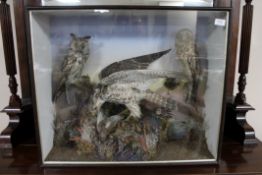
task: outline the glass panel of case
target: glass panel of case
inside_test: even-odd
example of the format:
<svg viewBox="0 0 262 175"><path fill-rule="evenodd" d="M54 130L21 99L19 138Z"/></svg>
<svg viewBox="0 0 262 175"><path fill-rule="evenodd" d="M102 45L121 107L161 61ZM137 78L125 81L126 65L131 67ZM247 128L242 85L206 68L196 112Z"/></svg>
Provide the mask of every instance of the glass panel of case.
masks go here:
<svg viewBox="0 0 262 175"><path fill-rule="evenodd" d="M211 162L217 160L223 101L227 51L228 25L229 11L185 10L113 9L103 9L63 10L30 10L30 30L32 50L32 61L36 100L36 106L43 163L48 164L54 163L85 164L122 164L131 163L147 164L197 162Z"/></svg>

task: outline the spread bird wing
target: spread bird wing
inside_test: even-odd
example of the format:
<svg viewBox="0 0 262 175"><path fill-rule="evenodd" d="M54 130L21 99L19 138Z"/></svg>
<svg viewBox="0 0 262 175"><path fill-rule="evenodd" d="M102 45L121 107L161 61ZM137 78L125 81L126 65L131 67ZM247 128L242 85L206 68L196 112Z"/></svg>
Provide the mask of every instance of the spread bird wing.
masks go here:
<svg viewBox="0 0 262 175"><path fill-rule="evenodd" d="M169 49L167 50L151 54L141 56L123 60L118 62L115 62L104 68L100 73L99 77L102 79L116 72L127 70L133 70L146 69L150 64L158 59L171 51L171 49Z"/></svg>
<svg viewBox="0 0 262 175"><path fill-rule="evenodd" d="M187 78L187 75L183 73L171 71L163 71L151 70L147 69L145 70L132 70L122 71L116 72L104 78L100 81L101 84L106 85L110 85L118 83L124 84L127 83L144 83L150 81L148 80L152 80L162 78L173 78L177 80L175 81L180 81Z"/></svg>

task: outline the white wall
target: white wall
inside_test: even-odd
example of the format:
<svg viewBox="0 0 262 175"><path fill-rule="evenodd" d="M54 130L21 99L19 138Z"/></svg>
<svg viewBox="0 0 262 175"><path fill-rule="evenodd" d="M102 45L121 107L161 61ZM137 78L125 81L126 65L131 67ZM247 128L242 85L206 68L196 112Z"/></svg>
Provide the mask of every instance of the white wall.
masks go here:
<svg viewBox="0 0 262 175"><path fill-rule="evenodd" d="M262 41L262 34L259 30L262 26L262 21L258 18L262 15L262 11L259 10L262 9L262 1L255 0L254 3L255 7L254 16L254 20L252 40L251 54L250 63L250 68L248 78L248 84L246 92L248 101L252 106L256 108L256 111L250 112L248 114L248 120L251 125L255 128L256 134L259 139L262 140L262 127L259 126L262 124L262 117L259 115L262 114L262 103L259 102L262 98L262 93L258 93L262 90L262 78L258 75L262 74L262 70L260 66L262 66L262 59L259 57L262 56ZM9 98L8 82L8 78L5 73L5 67L3 53L2 38L0 35L0 94L0 109L6 106ZM5 114L0 114L0 131L4 129L7 125L8 119ZM12 8L12 0L9 0L9 4L11 1L11 10ZM244 0L242 0L243 4ZM14 23L13 26L14 28ZM20 90L19 93L20 95Z"/></svg>

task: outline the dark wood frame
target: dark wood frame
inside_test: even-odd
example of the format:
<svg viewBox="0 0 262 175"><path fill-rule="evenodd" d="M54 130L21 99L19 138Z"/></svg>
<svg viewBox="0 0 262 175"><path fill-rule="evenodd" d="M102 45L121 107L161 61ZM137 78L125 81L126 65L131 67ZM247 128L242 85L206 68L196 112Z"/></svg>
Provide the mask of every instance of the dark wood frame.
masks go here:
<svg viewBox="0 0 262 175"><path fill-rule="evenodd" d="M5 131L6 136L13 139L11 145L11 139L7 140L4 145L11 154L12 147L16 144L13 143L20 143L24 139L19 139L22 132L27 134L22 134L23 136L27 135L33 138L32 133L35 133L34 130L32 106L32 99L30 82L29 73L28 50L26 34L25 13L25 9L29 6L33 7L37 7L41 6L41 0L14 0L15 18L17 38L18 53L18 57L20 70L22 93L22 101L21 105L23 110L21 110L22 113L18 115L15 115L17 120L11 120L8 127ZM253 129L246 122L241 120L243 115L245 116L246 112L254 109L246 103L241 105L233 102L233 92L235 73L235 66L236 62L239 24L240 0L215 0L215 6L219 7L228 6L232 5L231 26L231 30L229 54L229 65L230 69L227 71L229 72L227 80L226 97L228 101L226 123L225 133L235 138L240 138L239 141L244 144L252 145L255 137ZM12 91L16 89L16 81L11 77L10 82L14 88ZM246 0L248 7L250 7L252 0ZM2 111L7 113L10 112L10 108L6 108ZM20 129L13 131L17 125ZM245 82L242 77L241 83ZM249 16L250 21L252 17L253 16ZM251 31L247 31L243 33L248 33ZM17 123L12 123L13 121L17 121ZM0 1L4 2L7 0L2 0ZM243 30L247 27L243 26ZM251 135L246 135L251 132ZM0 136L1 142L3 140ZM245 51L249 51L249 47L248 49ZM21 133L19 134L13 134L15 133ZM248 138L252 138L249 141ZM33 143L34 141L30 142Z"/></svg>
<svg viewBox="0 0 262 175"><path fill-rule="evenodd" d="M6 113L9 117L9 123L6 129L1 133L0 138L0 147L3 151L3 156L12 156L13 154L12 148L19 143L25 143L25 142L29 143L31 138L34 137L34 126L32 121L33 117L30 113L32 112L30 106L26 100L22 101L20 97L17 94L17 89L18 85L16 80L16 76L17 72L14 48L12 27L10 9L9 5L7 4L5 0L2 0L0 6L1 24L3 40L4 44L3 43L6 67L6 72L9 77L9 86L11 94L8 106L4 108L1 112Z"/></svg>

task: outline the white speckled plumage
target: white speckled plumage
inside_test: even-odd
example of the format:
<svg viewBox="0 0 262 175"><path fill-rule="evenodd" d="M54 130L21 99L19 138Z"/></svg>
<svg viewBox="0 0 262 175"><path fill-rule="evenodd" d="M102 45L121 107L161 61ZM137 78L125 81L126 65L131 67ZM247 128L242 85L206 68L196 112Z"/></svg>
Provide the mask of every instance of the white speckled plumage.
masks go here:
<svg viewBox="0 0 262 175"><path fill-rule="evenodd" d="M134 117L135 118L141 118L141 110L139 106L141 100L145 99L158 105L167 108L175 108L175 101L157 94L152 92L148 90L143 90L139 89L139 85L144 83L145 82L141 82L139 83L122 83L114 84L107 86L103 87L101 90L97 90L94 96L93 97L93 102L98 112L103 104L103 103L108 102L114 103L123 104L130 110L130 116Z"/></svg>

